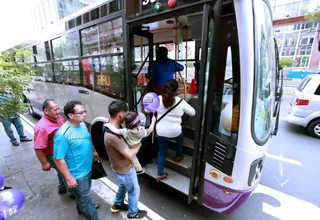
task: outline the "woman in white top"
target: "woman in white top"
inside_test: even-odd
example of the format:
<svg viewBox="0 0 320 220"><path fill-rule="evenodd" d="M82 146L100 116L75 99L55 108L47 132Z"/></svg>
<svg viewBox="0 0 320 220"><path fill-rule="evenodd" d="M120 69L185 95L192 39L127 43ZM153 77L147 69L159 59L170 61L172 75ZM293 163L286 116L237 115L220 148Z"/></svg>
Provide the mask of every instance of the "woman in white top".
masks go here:
<svg viewBox="0 0 320 220"><path fill-rule="evenodd" d="M156 125L156 130L158 137L159 148L158 165L158 175L155 180L159 181L167 177L169 175L163 172L166 158L168 153L168 144L169 140L176 140L176 157L175 161L178 163L183 160L183 143L184 139L181 126L182 118L184 112L190 116L195 116L195 109L191 106L184 100L181 101L181 97L177 97L178 85L177 80L170 80L166 82L163 90L163 94L159 96L160 101L160 105L157 111L157 120L170 109L178 103L180 103L160 120Z"/></svg>

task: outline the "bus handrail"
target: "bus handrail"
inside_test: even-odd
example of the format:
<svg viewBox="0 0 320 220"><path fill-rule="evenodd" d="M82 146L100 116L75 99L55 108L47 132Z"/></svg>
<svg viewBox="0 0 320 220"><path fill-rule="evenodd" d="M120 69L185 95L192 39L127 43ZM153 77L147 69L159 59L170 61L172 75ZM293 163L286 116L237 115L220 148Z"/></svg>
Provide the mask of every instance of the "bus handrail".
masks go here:
<svg viewBox="0 0 320 220"><path fill-rule="evenodd" d="M132 80L135 80L141 72L144 66L147 61L147 60L149 57L149 53L148 53L142 64L139 69L137 73L137 74L132 77Z"/></svg>
<svg viewBox="0 0 320 220"><path fill-rule="evenodd" d="M184 89L183 87L184 91L184 100L186 100L187 88L187 86L185 80L182 75L180 71L179 71L175 72L175 77L176 81L177 79L176 73L178 73L180 77L183 84L183 85Z"/></svg>

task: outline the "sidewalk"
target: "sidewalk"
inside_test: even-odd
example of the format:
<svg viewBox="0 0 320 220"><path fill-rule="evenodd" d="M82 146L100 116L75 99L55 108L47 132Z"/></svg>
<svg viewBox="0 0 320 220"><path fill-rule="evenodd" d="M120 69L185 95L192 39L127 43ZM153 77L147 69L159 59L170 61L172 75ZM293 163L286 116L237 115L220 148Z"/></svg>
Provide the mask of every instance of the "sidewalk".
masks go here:
<svg viewBox="0 0 320 220"><path fill-rule="evenodd" d="M33 142L22 143L16 147L11 144L5 133L2 125L0 125L0 172L5 178L4 186L10 186L23 192L25 196L25 202L22 209L7 219L18 220L42 220L46 219L55 220L82 220L87 219L82 216L78 215L76 208L75 201L64 195L57 194L57 177L54 170L47 172L42 171L40 164L35 154L33 147ZM110 182L106 177L101 180L93 180L92 185L92 191L93 201L101 204L98 210L99 218L102 220L125 219L127 212L122 212L116 215L109 212L115 196L116 188L105 185ZM24 123L25 132L28 137L33 137L32 128ZM13 125L12 127L17 138L18 136ZM139 208L143 208L144 204L139 204ZM157 218L152 218L149 214L148 219L159 219Z"/></svg>

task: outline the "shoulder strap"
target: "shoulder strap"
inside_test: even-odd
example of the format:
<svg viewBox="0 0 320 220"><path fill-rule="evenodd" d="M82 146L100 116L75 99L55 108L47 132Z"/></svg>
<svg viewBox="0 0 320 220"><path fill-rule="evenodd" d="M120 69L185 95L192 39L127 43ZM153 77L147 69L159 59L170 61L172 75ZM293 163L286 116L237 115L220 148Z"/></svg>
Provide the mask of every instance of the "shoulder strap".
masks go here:
<svg viewBox="0 0 320 220"><path fill-rule="evenodd" d="M121 135L119 135L113 132L108 128L103 125L102 129L104 134L105 132L110 133L118 137L119 138L121 138Z"/></svg>
<svg viewBox="0 0 320 220"><path fill-rule="evenodd" d="M104 135L105 132L110 133L116 136L120 139L123 139L128 146L129 146L128 142L124 139L126 138L124 138L120 135L113 132L108 128L103 125L102 130Z"/></svg>
<svg viewBox="0 0 320 220"><path fill-rule="evenodd" d="M168 110L167 109L167 113L166 111L159 119L157 119L156 123L157 121L157 123L170 112L175 108L181 103L183 99L179 99L181 100L173 106L173 107Z"/></svg>

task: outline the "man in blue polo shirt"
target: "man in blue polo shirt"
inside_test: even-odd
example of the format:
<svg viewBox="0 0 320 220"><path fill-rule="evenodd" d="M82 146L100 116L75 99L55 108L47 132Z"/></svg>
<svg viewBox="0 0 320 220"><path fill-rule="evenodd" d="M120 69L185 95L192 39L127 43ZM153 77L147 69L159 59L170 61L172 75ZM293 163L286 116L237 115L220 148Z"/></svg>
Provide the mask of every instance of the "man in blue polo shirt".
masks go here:
<svg viewBox="0 0 320 220"><path fill-rule="evenodd" d="M54 153L53 158L58 169L65 179L68 187L75 196L76 197L77 209L79 213L92 220L98 220L98 214L96 209L100 206L93 204L90 191L91 185L91 171L93 159L98 159L98 155L91 143L91 138L87 128L84 122L86 114L81 102L77 101L69 101L64 107L64 113L68 119L66 123L59 128L54 138Z"/></svg>

